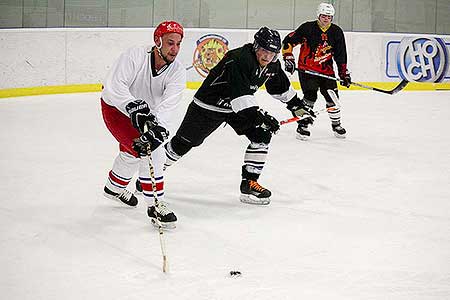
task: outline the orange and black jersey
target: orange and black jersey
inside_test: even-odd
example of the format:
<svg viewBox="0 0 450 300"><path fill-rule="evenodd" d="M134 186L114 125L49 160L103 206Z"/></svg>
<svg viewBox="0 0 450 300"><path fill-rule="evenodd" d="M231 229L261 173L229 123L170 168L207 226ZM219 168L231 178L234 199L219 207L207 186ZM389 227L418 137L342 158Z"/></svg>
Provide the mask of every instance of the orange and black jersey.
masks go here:
<svg viewBox="0 0 450 300"><path fill-rule="evenodd" d="M290 85L290 82L283 70L279 60L269 63L266 67L261 68L256 58L255 52L253 49L253 45L249 43L235 49L228 51L219 63L211 70L199 89L194 96L194 101L203 107L212 110L223 112L233 112L257 105L254 99L255 92L265 83L267 92L277 99L283 102L289 101L295 94Z"/></svg>
<svg viewBox="0 0 450 300"><path fill-rule="evenodd" d="M283 43L283 54L291 53L294 47L301 44L298 60L298 68L316 71L323 74L334 75L333 66L333 58L338 66L347 64L347 57L345 39L342 29L338 26L332 23L327 29L322 29L319 25L317 20L304 23L284 38Z"/></svg>

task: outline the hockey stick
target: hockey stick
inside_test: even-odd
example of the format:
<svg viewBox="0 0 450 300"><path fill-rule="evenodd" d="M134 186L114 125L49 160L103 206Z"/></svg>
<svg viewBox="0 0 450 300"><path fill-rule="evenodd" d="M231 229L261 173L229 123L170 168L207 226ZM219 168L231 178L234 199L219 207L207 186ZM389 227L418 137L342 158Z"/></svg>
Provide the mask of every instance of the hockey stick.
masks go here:
<svg viewBox="0 0 450 300"><path fill-rule="evenodd" d="M355 82L350 82L350 84L356 86L367 89L375 91L392 95L397 93L407 86L406 85L409 83L407 80L403 79L397 86L390 90L385 90ZM336 81L343 83L343 80L340 79L335 77L323 74L313 71L300 69L296 68L296 70L304 73L321 77Z"/></svg>
<svg viewBox="0 0 450 300"><path fill-rule="evenodd" d="M313 111L316 116L326 111L329 112L341 107L341 104L336 94L333 90L329 89L327 91L330 96L335 104L335 106L319 109L321 110ZM302 116L297 116L284 120L280 121L280 125L283 125L301 120L312 116L308 115L304 115Z"/></svg>
<svg viewBox="0 0 450 300"><path fill-rule="evenodd" d="M160 244L163 260L163 265L162 269L164 273L168 273L168 261L166 252L165 247L165 243L163 235L163 228L161 222L159 207L159 202L157 198L156 182L155 178L154 167L152 161L151 154L152 156L151 146L148 142L147 147L148 162L150 170L150 176L155 207L156 215L156 223L158 227ZM144 127L146 133L149 129L147 122Z"/></svg>
<svg viewBox="0 0 450 300"><path fill-rule="evenodd" d="M307 118L312 116L306 114L306 115L301 116L297 116L287 119L280 121L280 125L284 125L290 123L299 121ZM336 109L336 108L334 105L333 107L325 108L319 109L321 110L314 111L314 113L316 116L326 111L332 111Z"/></svg>

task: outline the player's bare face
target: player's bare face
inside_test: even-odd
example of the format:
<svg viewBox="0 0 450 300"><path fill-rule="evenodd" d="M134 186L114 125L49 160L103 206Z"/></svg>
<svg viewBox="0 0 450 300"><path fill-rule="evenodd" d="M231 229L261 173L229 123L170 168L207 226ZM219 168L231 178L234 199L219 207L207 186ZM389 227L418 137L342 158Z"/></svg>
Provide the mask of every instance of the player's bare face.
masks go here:
<svg viewBox="0 0 450 300"><path fill-rule="evenodd" d="M321 14L320 16L319 14L319 23L321 27L327 27L332 21L333 17L331 16Z"/></svg>
<svg viewBox="0 0 450 300"><path fill-rule="evenodd" d="M161 50L160 50L162 55L166 60L170 62L174 61L180 50L181 43L182 39L181 35L177 33L168 33L170 34L165 34L162 38L162 45Z"/></svg>
<svg viewBox="0 0 450 300"><path fill-rule="evenodd" d="M258 48L256 51L256 57L258 62L261 67L265 67L267 65L271 62L272 62L276 54L276 53L262 48Z"/></svg>

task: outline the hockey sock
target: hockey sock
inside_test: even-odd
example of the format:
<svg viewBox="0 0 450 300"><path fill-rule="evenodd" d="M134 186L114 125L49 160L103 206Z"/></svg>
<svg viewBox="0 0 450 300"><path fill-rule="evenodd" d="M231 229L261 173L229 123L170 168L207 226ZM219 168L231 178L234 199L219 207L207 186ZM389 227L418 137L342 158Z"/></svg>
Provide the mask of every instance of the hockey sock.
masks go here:
<svg viewBox="0 0 450 300"><path fill-rule="evenodd" d="M166 156L166 160L164 164L164 168L166 168L172 165L176 162L181 158L181 155L179 155L173 150L171 142L169 142L164 145Z"/></svg>
<svg viewBox="0 0 450 300"><path fill-rule="evenodd" d="M268 152L269 144L251 142L248 146L245 153L244 157L243 176L244 178L253 179L253 178L244 177L244 173L247 172L252 174L256 174L259 177L263 169Z"/></svg>
<svg viewBox="0 0 450 300"><path fill-rule="evenodd" d="M154 204L153 188L151 178L148 176L139 176L139 180L140 180L142 186L144 199L146 200L148 205L150 206ZM156 190L157 198L159 202L163 201L164 197L164 180L163 176L159 176L161 177L155 177Z"/></svg>
<svg viewBox="0 0 450 300"><path fill-rule="evenodd" d="M142 159L139 169L139 180L141 184L143 192L143 196L148 205L153 205L154 201L153 187L152 182L156 183L155 184L156 190L156 196L158 201L163 201L164 197L164 174L163 170L166 159L166 155L165 151L163 147L159 147L154 151L152 153L151 160L151 164L153 168L153 172L150 171L150 165L147 157ZM154 178L151 178L152 174Z"/></svg>
<svg viewBox="0 0 450 300"><path fill-rule="evenodd" d="M140 160L128 153L124 152L120 152L116 158L113 165L112 169L109 173L108 179L106 183L106 187L110 190L119 193L127 186L137 169L139 165Z"/></svg>
<svg viewBox="0 0 450 300"><path fill-rule="evenodd" d="M341 112L339 107L335 107L333 110L329 110L328 113L329 117L331 121L332 125L339 125L341 122Z"/></svg>

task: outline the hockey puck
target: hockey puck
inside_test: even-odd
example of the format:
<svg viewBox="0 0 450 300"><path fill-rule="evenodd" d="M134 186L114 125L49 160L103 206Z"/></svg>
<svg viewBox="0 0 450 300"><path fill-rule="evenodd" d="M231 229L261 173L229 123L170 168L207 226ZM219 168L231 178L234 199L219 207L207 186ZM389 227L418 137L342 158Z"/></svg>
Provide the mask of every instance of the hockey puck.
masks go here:
<svg viewBox="0 0 450 300"><path fill-rule="evenodd" d="M233 270L229 272L230 276L233 277L239 277L243 274L239 271L237 271Z"/></svg>

